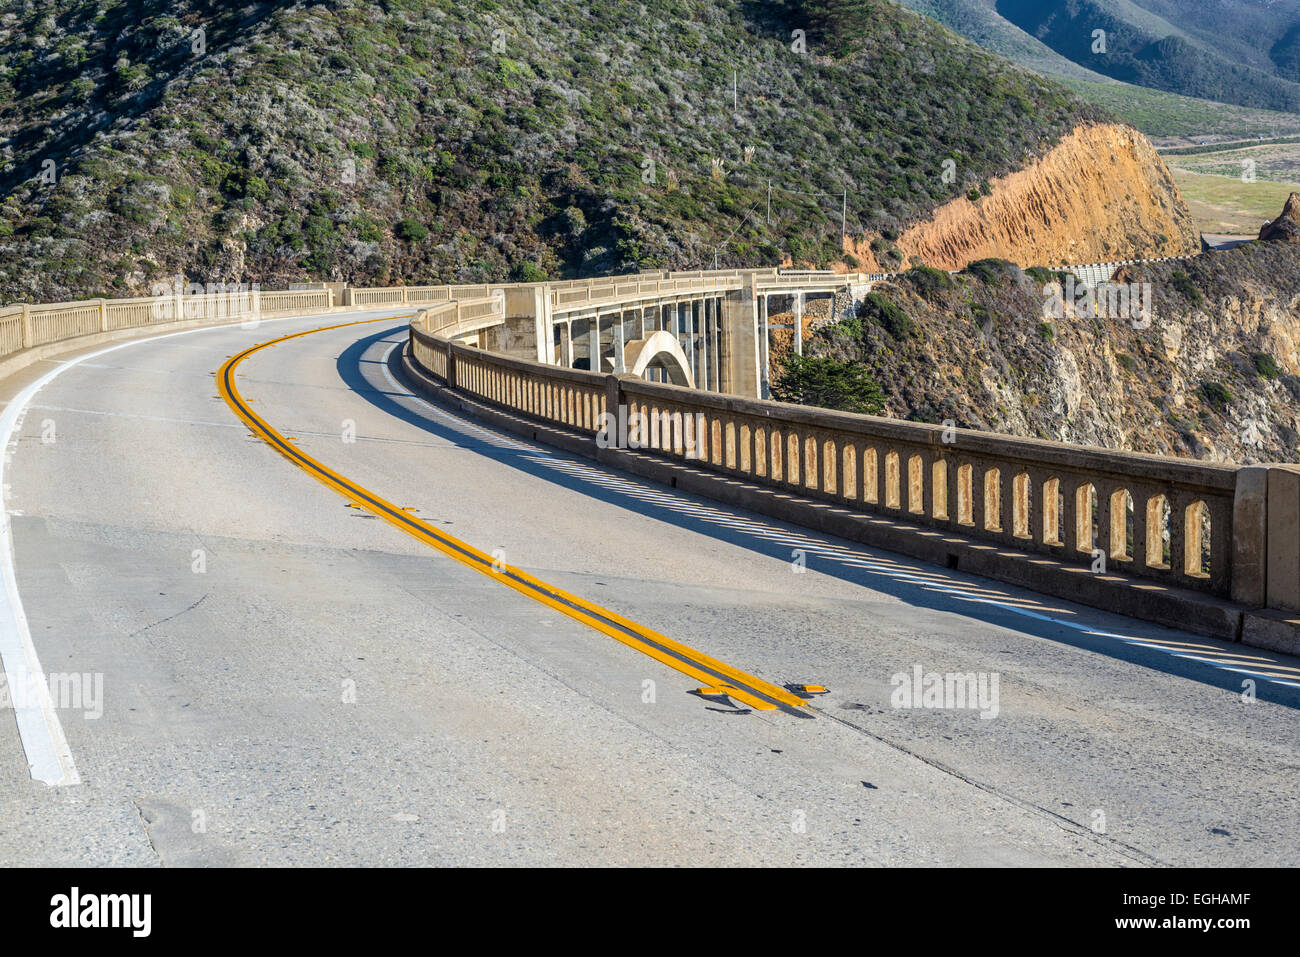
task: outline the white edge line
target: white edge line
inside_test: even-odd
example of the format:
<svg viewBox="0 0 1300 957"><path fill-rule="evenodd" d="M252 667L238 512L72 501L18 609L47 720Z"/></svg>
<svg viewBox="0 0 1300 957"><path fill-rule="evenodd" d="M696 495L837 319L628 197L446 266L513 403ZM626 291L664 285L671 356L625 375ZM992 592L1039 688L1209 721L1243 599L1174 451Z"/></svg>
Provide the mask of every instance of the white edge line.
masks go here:
<svg viewBox="0 0 1300 957"><path fill-rule="evenodd" d="M51 786L70 786L82 783L39 661L17 585L12 537L6 500L0 510L0 656L21 741L32 778ZM326 317L303 315L259 319L256 326L248 326L246 320L134 339L66 360L25 388L7 404L0 416L0 489L4 489L4 468L12 452L9 445L25 414L26 407L38 392L62 373L86 361L127 347L174 337L240 326L254 329L265 323ZM356 310L360 313L384 310Z"/></svg>

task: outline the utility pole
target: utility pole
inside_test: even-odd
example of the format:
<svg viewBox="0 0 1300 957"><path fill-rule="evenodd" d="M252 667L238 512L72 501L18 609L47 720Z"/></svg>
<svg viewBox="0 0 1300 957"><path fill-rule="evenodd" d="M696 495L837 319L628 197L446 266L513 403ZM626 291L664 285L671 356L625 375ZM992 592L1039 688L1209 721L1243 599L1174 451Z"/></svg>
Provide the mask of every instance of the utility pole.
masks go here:
<svg viewBox="0 0 1300 957"><path fill-rule="evenodd" d="M766 220L767 224L771 225L771 205L772 189L771 180L769 177L767 192L767 207Z"/></svg>
<svg viewBox="0 0 1300 957"><path fill-rule="evenodd" d="M842 220L841 243L841 247L844 247L846 240L846 226L847 204L847 188L845 188L844 192L842 208Z"/></svg>
<svg viewBox="0 0 1300 957"><path fill-rule="evenodd" d="M738 71L733 70L733 112L738 113Z"/></svg>

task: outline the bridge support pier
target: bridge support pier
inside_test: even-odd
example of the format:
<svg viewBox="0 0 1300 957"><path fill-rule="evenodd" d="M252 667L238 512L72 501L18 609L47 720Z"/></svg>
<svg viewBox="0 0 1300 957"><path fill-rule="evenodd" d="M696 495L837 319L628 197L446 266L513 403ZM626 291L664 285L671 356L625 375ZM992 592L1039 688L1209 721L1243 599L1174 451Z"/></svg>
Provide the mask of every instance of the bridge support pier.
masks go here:
<svg viewBox="0 0 1300 957"><path fill-rule="evenodd" d="M572 368L573 364L572 333L572 324L567 322L558 326L560 333L560 346L559 364L565 368Z"/></svg>
<svg viewBox="0 0 1300 957"><path fill-rule="evenodd" d="M718 390L724 393L750 398L758 398L760 389L758 354L760 343L758 324L758 298L754 276L746 275L742 289L724 294L719 300L720 336L719 362L720 368Z"/></svg>
<svg viewBox="0 0 1300 957"><path fill-rule="evenodd" d="M794 296L794 329L793 338L795 355L803 356L803 316L805 300L804 292L800 291Z"/></svg>
<svg viewBox="0 0 1300 957"><path fill-rule="evenodd" d="M708 338L711 334L708 324L708 299L700 299L699 304L699 355L699 374L695 379L705 391L718 390L718 382L712 382L708 376Z"/></svg>
<svg viewBox="0 0 1300 957"><path fill-rule="evenodd" d="M625 341L625 334L624 327L626 319L625 314L620 310L617 319L617 323L614 328L614 373L619 374L626 372L624 351Z"/></svg>

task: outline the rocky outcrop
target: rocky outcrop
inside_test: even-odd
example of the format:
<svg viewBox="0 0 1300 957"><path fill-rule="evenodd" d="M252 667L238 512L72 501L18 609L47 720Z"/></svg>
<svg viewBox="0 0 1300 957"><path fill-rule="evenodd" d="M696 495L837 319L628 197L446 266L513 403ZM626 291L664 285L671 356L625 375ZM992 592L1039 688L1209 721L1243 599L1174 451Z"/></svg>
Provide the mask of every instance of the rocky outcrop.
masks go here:
<svg viewBox="0 0 1300 957"><path fill-rule="evenodd" d="M1008 270L986 282L975 275L915 274L876 284L875 291L909 317L903 334L868 317L805 334L805 353L861 364L887 393L886 415L1108 448L1238 463L1300 462L1300 244L1252 242L1230 250L1209 252L1188 260L1134 264L1121 278L1150 292L1150 315L1104 309L1085 314L1073 304L1062 315L1045 289L1053 280L1049 273Z"/></svg>
<svg viewBox="0 0 1300 957"><path fill-rule="evenodd" d="M909 228L895 241L904 269L915 256L930 266L955 270L974 260L991 257L1005 258L1023 266L1071 264L1190 254L1200 251L1200 238L1186 205L1170 173L1148 140L1134 128L1117 124L1089 124L1078 127L1049 152L1020 171L990 182L991 194L974 200L963 197L940 206L930 218ZM848 250L872 270L898 268L878 253L885 244L878 239Z"/></svg>
<svg viewBox="0 0 1300 957"><path fill-rule="evenodd" d="M1292 192L1289 197L1280 216L1263 227L1259 235L1259 240L1295 243L1300 242L1300 193Z"/></svg>

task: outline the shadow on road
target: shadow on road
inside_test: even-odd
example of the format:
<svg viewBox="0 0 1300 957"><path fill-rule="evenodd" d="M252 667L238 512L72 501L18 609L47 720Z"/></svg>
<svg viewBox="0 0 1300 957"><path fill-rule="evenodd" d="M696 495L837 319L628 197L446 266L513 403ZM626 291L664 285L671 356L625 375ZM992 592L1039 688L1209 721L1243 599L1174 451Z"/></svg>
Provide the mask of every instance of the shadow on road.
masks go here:
<svg viewBox="0 0 1300 957"><path fill-rule="evenodd" d="M341 353L335 365L343 383L378 409L440 439L577 493L789 564L801 549L809 570L869 588L920 608L961 616L1027 635L1046 639L1233 692L1241 692L1245 678L1254 678L1257 698L1300 710L1300 672L1296 658L1186 633L1092 609L787 524L629 476L580 457L524 441L467 418L417 394L408 387L399 356L408 331L404 323L358 340Z"/></svg>

